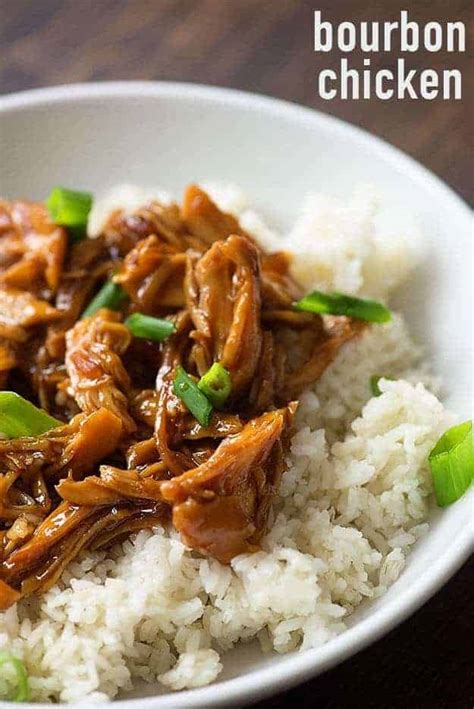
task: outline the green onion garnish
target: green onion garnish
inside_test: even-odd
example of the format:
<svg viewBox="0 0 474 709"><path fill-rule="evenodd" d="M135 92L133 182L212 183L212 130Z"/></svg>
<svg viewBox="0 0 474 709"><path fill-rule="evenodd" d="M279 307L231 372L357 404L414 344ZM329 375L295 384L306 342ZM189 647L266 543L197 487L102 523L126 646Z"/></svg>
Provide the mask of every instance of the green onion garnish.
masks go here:
<svg viewBox="0 0 474 709"><path fill-rule="evenodd" d="M230 395L232 387L231 382L231 377L229 371L220 364L216 362L210 368L201 378L198 383L198 387L206 396L215 408L222 408Z"/></svg>
<svg viewBox="0 0 474 709"><path fill-rule="evenodd" d="M211 403L192 378L186 372L181 366L177 366L173 386L173 391L181 400L202 426L208 427L213 408Z"/></svg>
<svg viewBox="0 0 474 709"><path fill-rule="evenodd" d="M51 416L43 410L38 408L15 392L7 391L0 391L0 437L12 439L28 436L35 436L40 435L55 427L63 425L61 422Z"/></svg>
<svg viewBox="0 0 474 709"><path fill-rule="evenodd" d="M312 313L342 315L372 322L383 323L391 320L391 312L381 303L371 300L362 299L336 292L330 294L314 291L293 304L296 309Z"/></svg>
<svg viewBox="0 0 474 709"><path fill-rule="evenodd" d="M175 331L175 326L170 320L157 318L140 313L133 313L125 319L125 324L134 336L138 338L142 338L157 341L163 341Z"/></svg>
<svg viewBox="0 0 474 709"><path fill-rule="evenodd" d="M127 297L127 295L120 285L116 284L111 281L107 281L98 292L83 312L81 318L89 317L102 308L107 308L113 310L118 310L123 302Z"/></svg>
<svg viewBox="0 0 474 709"><path fill-rule="evenodd" d="M51 219L57 224L67 227L74 239L80 239L84 237L86 233L89 213L92 207L93 199L92 194L85 192L74 191L61 187L55 187L51 192L46 202Z"/></svg>
<svg viewBox="0 0 474 709"><path fill-rule="evenodd" d="M472 426L472 421L468 421L451 428L444 433L430 453L428 458L432 473L436 498L439 506L444 507L454 502L461 497L468 488L474 478L474 436Z"/></svg>
<svg viewBox="0 0 474 709"><path fill-rule="evenodd" d="M17 702L25 702L29 700L29 686L27 673L23 662L11 654L3 650L0 654L0 667L5 664L11 664L15 671L17 683L16 693L7 699Z"/></svg>
<svg viewBox="0 0 474 709"><path fill-rule="evenodd" d="M393 380L395 378L384 375L372 375L369 380L370 388L373 396L377 397L383 394L378 385L379 380L383 378L389 380Z"/></svg>

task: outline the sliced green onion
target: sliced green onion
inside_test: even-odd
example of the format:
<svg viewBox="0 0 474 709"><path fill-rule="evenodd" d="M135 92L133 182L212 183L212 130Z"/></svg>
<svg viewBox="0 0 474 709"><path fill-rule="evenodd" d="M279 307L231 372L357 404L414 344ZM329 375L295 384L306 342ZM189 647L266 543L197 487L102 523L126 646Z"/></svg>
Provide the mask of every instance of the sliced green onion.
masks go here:
<svg viewBox="0 0 474 709"><path fill-rule="evenodd" d="M142 338L157 341L163 341L175 331L175 326L170 320L157 318L140 313L133 313L125 319L125 324L134 336L138 338Z"/></svg>
<svg viewBox="0 0 474 709"><path fill-rule="evenodd" d="M433 478L435 493L438 505L442 507L449 505L459 499L469 487L474 477L474 437L472 425L472 421L468 421L451 428L445 432L428 456Z"/></svg>
<svg viewBox="0 0 474 709"><path fill-rule="evenodd" d="M2 651L0 654L0 668L5 664L10 664L14 669L16 676L17 684L16 693L7 699L17 702L25 702L29 700L30 691L29 690L28 676L24 665L22 661L6 651Z"/></svg>
<svg viewBox="0 0 474 709"><path fill-rule="evenodd" d="M362 299L336 292L328 294L317 291L314 291L295 303L294 307L298 310L314 313L325 314L343 315L371 322L383 323L391 320L391 312L382 304L377 301Z"/></svg>
<svg viewBox="0 0 474 709"><path fill-rule="evenodd" d="M180 365L176 369L175 378L173 384L173 391L181 400L202 426L207 427L209 423L213 408L211 403L195 382L185 370Z"/></svg>
<svg viewBox="0 0 474 709"><path fill-rule="evenodd" d="M381 375L374 375L369 378L370 388L373 396L377 397L383 394L378 385L380 379L394 380L394 378L389 376Z"/></svg>
<svg viewBox="0 0 474 709"><path fill-rule="evenodd" d="M83 312L81 317L82 319L90 316L102 308L107 308L113 310L118 310L123 302L127 297L127 295L120 285L108 280L95 296Z"/></svg>
<svg viewBox="0 0 474 709"><path fill-rule="evenodd" d="M0 437L11 439L29 436L35 436L40 435L55 427L63 425L61 422L51 416L42 409L38 408L15 392L7 391L0 391Z"/></svg>
<svg viewBox="0 0 474 709"><path fill-rule="evenodd" d="M51 192L46 203L51 219L57 224L67 227L74 238L79 239L85 236L86 232L89 213L92 207L93 198L90 193L71 190L57 186Z"/></svg>
<svg viewBox="0 0 474 709"><path fill-rule="evenodd" d="M203 392L215 408L222 408L230 395L232 390L231 377L229 371L220 364L216 362L210 368L201 378L198 384L199 389Z"/></svg>

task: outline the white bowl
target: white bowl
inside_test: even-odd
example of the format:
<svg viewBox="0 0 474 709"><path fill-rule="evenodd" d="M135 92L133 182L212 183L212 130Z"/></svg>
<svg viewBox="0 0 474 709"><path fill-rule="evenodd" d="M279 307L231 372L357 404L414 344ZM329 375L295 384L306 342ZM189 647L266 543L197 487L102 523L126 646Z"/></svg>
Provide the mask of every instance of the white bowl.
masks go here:
<svg viewBox="0 0 474 709"><path fill-rule="evenodd" d="M121 182L156 185L178 192L190 181L232 182L242 186L269 218L285 228L292 222L303 195L310 190L322 190L341 195L347 194L355 183L368 180L376 184L395 219L414 213L428 241L428 258L404 292L402 305L416 338L425 344L446 384L447 404L464 419L472 417L472 241L470 231L470 211L457 195L426 169L384 142L332 117L276 100L228 90L191 85L160 83L103 83L37 90L4 97L0 102L2 149L0 194L44 199L52 185L59 183L96 192ZM239 705L288 688L333 666L371 643L403 620L440 588L466 559L473 544L473 488L460 501L435 515L429 535L417 544L401 577L383 597L354 613L349 630L318 649L283 656L261 655L256 646L239 647L228 655L220 681L205 688L173 694L162 694L157 687L141 687L133 698L116 702L123 709L150 709Z"/></svg>

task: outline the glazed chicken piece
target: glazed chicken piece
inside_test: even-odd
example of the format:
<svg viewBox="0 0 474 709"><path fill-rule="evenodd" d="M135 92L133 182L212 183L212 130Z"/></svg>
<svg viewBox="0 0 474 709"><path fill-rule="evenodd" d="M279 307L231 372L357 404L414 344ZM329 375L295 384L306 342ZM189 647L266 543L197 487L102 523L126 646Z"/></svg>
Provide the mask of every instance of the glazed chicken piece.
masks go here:
<svg viewBox="0 0 474 709"><path fill-rule="evenodd" d="M180 531L183 541L192 548L227 564L237 554L255 551L260 540L265 531L270 505L284 468L283 455L283 444L297 406L292 404L286 408L267 413L248 422L240 433L226 438L207 462L172 479L161 484L163 499L173 505L173 525Z"/></svg>
<svg viewBox="0 0 474 709"><path fill-rule="evenodd" d="M103 281L112 270L113 266L109 252L102 238L83 240L70 245L54 303L59 316L48 327L46 334L41 333L19 362L23 373L31 380L31 384L37 394L41 407L59 416L69 418L80 410L72 399L68 399L65 409L61 410L56 398L57 390L64 388L67 375L64 363L66 331L72 327L90 300L99 283Z"/></svg>
<svg viewBox="0 0 474 709"><path fill-rule="evenodd" d="M233 234L245 236L250 239L249 235L241 228L237 219L232 215L221 211L208 195L198 185L190 185L185 191L181 213L184 222L189 232L202 241L206 248L216 241L224 239Z"/></svg>
<svg viewBox="0 0 474 709"><path fill-rule="evenodd" d="M100 476L89 476L81 481L75 481L70 478L61 480L56 488L62 499L79 506L90 506L111 505L130 500L149 500L162 503L161 482L148 474L142 474L136 470L125 470L109 466L100 466ZM164 476L165 471L162 466L160 469Z"/></svg>
<svg viewBox="0 0 474 709"><path fill-rule="evenodd" d="M41 204L17 201L13 202L0 201L0 283L16 288L27 290L46 298L55 293L58 287L67 246L67 236L64 229L50 221L46 207Z"/></svg>
<svg viewBox="0 0 474 709"><path fill-rule="evenodd" d="M211 439L215 440L222 439L240 432L244 426L239 416L228 413L214 411L208 426L204 428L191 414L184 414L177 423L176 437L177 441L198 441L204 439Z"/></svg>
<svg viewBox="0 0 474 709"><path fill-rule="evenodd" d="M17 354L17 347L6 339L0 337L0 390L4 389L7 385L8 378L10 370L14 368L18 363Z"/></svg>
<svg viewBox="0 0 474 709"><path fill-rule="evenodd" d="M280 398L278 393L285 376L286 351L284 347L279 344L278 340L271 331L265 329L262 333L262 347L261 354L256 372L251 385L248 398L249 410L255 414L259 414L274 407L276 401Z"/></svg>
<svg viewBox="0 0 474 709"><path fill-rule="evenodd" d="M111 412L103 408L88 415L79 413L70 423L53 428L40 436L0 440L0 472L17 471L27 479L32 471L42 470L46 476L58 478L68 475L77 478L90 471L97 462L113 451L119 442L121 431L121 420Z"/></svg>
<svg viewBox="0 0 474 709"><path fill-rule="evenodd" d="M48 517L39 524L31 538L24 544L12 552L5 558L0 566L0 572L4 580L10 583L13 579L13 570L18 571L24 566L34 567L35 563L40 561L41 550L37 542L44 541L44 552L67 535L94 511L89 508L80 509L66 503L60 503ZM50 538L49 548L46 542L46 538Z"/></svg>
<svg viewBox="0 0 474 709"><path fill-rule="evenodd" d="M194 344L192 354L199 375L204 374L215 361L220 363L231 373L233 398L237 397L248 388L257 370L262 344L262 333L260 323L260 263L258 250L248 238L241 236L231 236L224 241L217 241L199 260L189 257L185 283L188 306L195 328L191 333Z"/></svg>
<svg viewBox="0 0 474 709"><path fill-rule="evenodd" d="M25 343L31 335L31 328L57 320L61 314L46 301L38 298L30 292L16 288L0 285L0 388L6 384L8 372L22 362L22 354L25 350Z"/></svg>
<svg viewBox="0 0 474 709"><path fill-rule="evenodd" d="M12 525L3 539L7 553L11 538L10 534L17 519L25 519L33 525L33 529L38 522L49 513L51 502L50 497L39 462L32 456L23 455L17 457L15 463L11 465L12 469L2 467L5 471L0 474L0 521ZM24 470L29 469L25 480L21 480L22 469L18 467L20 461L25 461ZM0 559L4 550L0 545Z"/></svg>
<svg viewBox="0 0 474 709"><path fill-rule="evenodd" d="M106 409L100 409L89 415L81 414L66 426L55 428L40 437L0 441L0 472L0 500L0 521L14 521L7 532L1 533L2 544L0 555L4 560L0 565L0 608L6 608L22 596L38 590L45 590L55 583L69 561L77 555L81 549L94 543L99 546L125 537L132 531L161 523L168 507L155 501L159 494L134 494L129 474L127 480L117 479L117 474L104 472L103 481L121 488L123 495L115 493L113 498L119 505L97 508L97 498L92 506L76 506L63 503L47 516L51 503L47 482L61 480L72 486L85 474L92 472L97 463L115 450L119 442L122 426L122 420ZM29 519L33 522L24 534L13 535L16 526L24 528ZM145 489L149 490L155 481L144 482ZM129 471L117 471L126 477Z"/></svg>
<svg viewBox="0 0 474 709"><path fill-rule="evenodd" d="M100 282L104 280L111 271L114 266L103 238L94 239L87 239L71 244L57 292L55 305L61 316L58 321L54 322L48 329L45 341L38 347L36 356L31 359L29 365L43 408L49 408L49 388L54 391L64 377L65 335L67 330L71 328L82 313ZM57 376L58 370L62 371L61 376Z"/></svg>
<svg viewBox="0 0 474 709"><path fill-rule="evenodd" d="M157 236L152 235L140 241L126 256L123 265L118 274L114 276L114 281L120 284L130 297L137 310L152 315L158 315L184 306L185 300L183 286L186 258L184 253L177 252L175 248L163 243Z"/></svg>
<svg viewBox="0 0 474 709"><path fill-rule="evenodd" d="M242 421L239 416L230 413L214 411L208 427L204 427L189 412L184 412L176 421L176 442L187 440L197 440L209 438L214 439L220 439L238 432L242 429ZM153 429L155 423L159 404L159 395L157 391L151 390L144 390L135 396L131 403L134 418L142 421Z"/></svg>
<svg viewBox="0 0 474 709"><path fill-rule="evenodd" d="M110 274L114 266L114 261L102 236L94 239L84 239L71 245L57 292L55 307L62 313L62 319L60 325L62 330L69 329L79 317L96 290L98 284Z"/></svg>
<svg viewBox="0 0 474 709"><path fill-rule="evenodd" d="M176 204L164 205L157 201L153 201L148 204L131 212L124 210L114 210L103 227L103 235L108 246L116 251L118 255L124 256L142 240L152 235L156 236L160 242L177 252L183 252L190 247L203 251L206 245L200 238L192 235L183 220L179 208Z"/></svg>
<svg viewBox="0 0 474 709"><path fill-rule="evenodd" d="M46 301L38 298L31 293L27 291L11 287L7 287L0 285L0 334L5 337L9 337L13 340L21 341L26 339L25 328L45 323L51 322L60 317L60 313Z"/></svg>
<svg viewBox="0 0 474 709"><path fill-rule="evenodd" d="M117 211L111 217L104 227L106 243L115 245L121 255L125 255L123 266L114 278L127 292L138 310L151 314L159 314L164 311L183 307L185 298L182 286L185 266L185 253L189 248L201 255L214 241L228 237L231 233L245 235L238 222L232 215L222 212L212 201L205 192L193 184L186 190L181 213L177 205L164 206L157 202L153 202L146 206L129 214Z"/></svg>
<svg viewBox="0 0 474 709"><path fill-rule="evenodd" d="M196 185L190 185L186 190L183 198L182 217L189 231L197 236L205 243L207 248L216 241L225 239L232 235L244 236L255 245L261 255L261 267L260 272L263 309L289 308L294 301L302 297L302 293L300 288L289 274L291 259L290 255L285 252L266 253L240 225L239 221L232 215L223 211L214 203L206 192Z"/></svg>
<svg viewBox="0 0 474 709"><path fill-rule="evenodd" d="M123 434L129 434L136 430L136 425L129 413L127 394L130 388L130 378L121 361L121 357L129 346L131 339L130 331L120 321L120 314L106 309L102 309L93 315L77 322L75 326L67 332L65 361L69 380L67 391L68 395L74 398L82 411L90 413L102 407L106 408L122 420Z"/></svg>
<svg viewBox="0 0 474 709"><path fill-rule="evenodd" d="M282 251L272 253L262 253L262 301L264 310L284 310L292 312L291 308L294 301L298 300L302 297L303 293L300 287L292 278L289 271L291 262L291 258L289 254Z"/></svg>
<svg viewBox="0 0 474 709"><path fill-rule="evenodd" d="M21 597L21 593L20 593L4 582L0 578L0 611L4 611L16 603Z"/></svg>
<svg viewBox="0 0 474 709"><path fill-rule="evenodd" d="M25 344L32 333L31 329L41 324L52 322L60 317L60 313L45 301L37 298L29 292L0 286L0 371L8 370L18 365L22 360L26 351Z"/></svg>
<svg viewBox="0 0 474 709"><path fill-rule="evenodd" d="M295 370L287 372L279 395L285 399L298 397L305 388L313 384L320 378L324 371L333 361L344 344L363 332L367 326L366 322L343 316L325 315L319 318L319 324L315 322L311 333L313 342L312 352L307 360Z"/></svg>
<svg viewBox="0 0 474 709"><path fill-rule="evenodd" d="M128 521L135 530L138 518L142 520L142 526L155 523L163 517L163 510L159 511L154 503L144 505L140 501L124 510L110 509L98 512L96 508L76 507L64 503L50 512L53 492L52 483L65 478L72 483L93 470L96 465L115 450L118 444L122 427L120 419L104 408L89 415L81 414L66 426L55 428L39 437L0 441L0 522L10 524L6 531L0 533L0 608L6 608L19 598L18 590L24 595L39 589L45 590L56 581L69 561L84 547L100 537L106 531L108 535L120 528L120 535L125 534Z"/></svg>
<svg viewBox="0 0 474 709"><path fill-rule="evenodd" d="M163 358L156 380L157 399L154 432L157 449L161 459L172 475L179 475L193 466L192 458L186 450L181 450L173 445L176 425L186 411L182 404L173 391L173 383L176 367L182 363L189 345L188 341L191 324L189 315L187 311L181 311L175 320L176 332L167 339L163 346Z"/></svg>
<svg viewBox="0 0 474 709"><path fill-rule="evenodd" d="M137 529L160 524L165 517L166 507L160 503L142 503L103 507L78 507L63 501L55 510L35 531L31 539L13 552L0 565L0 574L3 580L0 589L0 603L5 604L20 595L25 596L40 590L44 592L57 581L67 565L86 545L98 548L124 538Z"/></svg>
<svg viewBox="0 0 474 709"><path fill-rule="evenodd" d="M90 415L80 414L68 425L56 428L36 438L32 437L0 441L0 529L4 526L4 532L0 531L0 560L7 560L16 549L24 545L35 533L35 529L50 513L57 496L53 487L54 483L63 478L76 481L94 470L96 465L115 450L118 444L121 432L121 421L107 410L102 409ZM0 579L2 574L0 565Z"/></svg>
<svg viewBox="0 0 474 709"><path fill-rule="evenodd" d="M185 192L181 209L177 204L164 205L157 201L153 201L131 212L119 209L113 212L103 227L102 234L108 246L120 256L124 256L129 252L142 240L153 235L164 245L178 253L191 249L203 253L214 241L227 238L230 234L239 234L251 238L240 226L238 220L233 216L220 210L205 192L196 185L190 185Z"/></svg>

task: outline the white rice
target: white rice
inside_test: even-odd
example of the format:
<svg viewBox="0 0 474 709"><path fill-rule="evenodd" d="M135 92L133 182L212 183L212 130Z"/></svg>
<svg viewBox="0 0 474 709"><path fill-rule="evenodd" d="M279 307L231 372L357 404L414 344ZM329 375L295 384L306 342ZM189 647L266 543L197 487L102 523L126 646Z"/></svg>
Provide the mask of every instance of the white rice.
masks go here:
<svg viewBox="0 0 474 709"><path fill-rule="evenodd" d="M302 213L288 237L297 250L293 271L296 278L308 290L337 291L385 300L391 291L405 279L416 263L417 253L417 242L412 233L394 235L381 229L377 221L378 203L374 192L369 186L357 188L347 203L321 194L307 196Z"/></svg>
<svg viewBox="0 0 474 709"><path fill-rule="evenodd" d="M221 655L237 641L258 637L264 650L281 652L316 647L344 630L346 616L365 599L378 596L399 577L412 544L428 530L431 484L426 455L454 420L434 395L438 387L408 333L401 315L388 325L371 327L361 338L347 344L316 385L302 396L286 472L274 508L274 522L260 552L235 558L229 568L188 551L174 531L144 531L107 553L87 553L70 565L60 584L40 598L22 602L0 615L0 650L7 650L23 660L29 674L33 700L100 701L130 688L135 678L159 682L173 690L200 686L216 680L222 668ZM318 287L384 298L414 267L414 253L402 238L385 244L377 234L373 194L360 192L345 206L321 196L308 197L305 209L288 239L300 250L293 269L308 288ZM239 189L210 187L222 207L242 216L244 226L255 233L268 248L279 248L285 237L275 235L249 207ZM95 207L91 231L98 231L105 211L124 204L132 208L158 191L121 188ZM381 396L371 399L368 379L373 374L397 377L397 381L380 380ZM0 697L6 696L12 677L6 664L0 677Z"/></svg>

